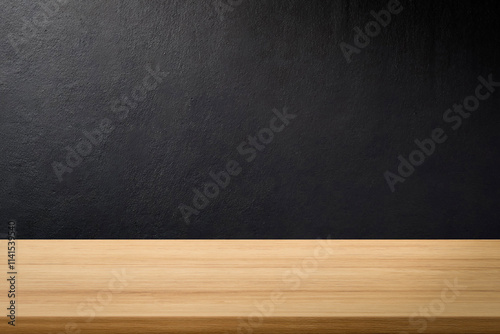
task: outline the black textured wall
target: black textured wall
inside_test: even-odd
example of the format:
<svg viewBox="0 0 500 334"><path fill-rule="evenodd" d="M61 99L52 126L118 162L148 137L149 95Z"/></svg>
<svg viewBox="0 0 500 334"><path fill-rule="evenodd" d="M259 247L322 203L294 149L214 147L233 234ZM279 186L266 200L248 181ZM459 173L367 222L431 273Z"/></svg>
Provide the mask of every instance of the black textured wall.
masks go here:
<svg viewBox="0 0 500 334"><path fill-rule="evenodd" d="M100 1L52 0L31 1L5 0L0 5L0 218L6 234L8 220L17 220L18 238L313 238L330 236L334 238L499 238L499 110L500 90L498 1L422 1L232 0ZM417 148L416 139L428 146L411 156L416 168L404 161L398 173L399 155L406 161ZM222 170L218 186L211 185L205 190L209 196L196 194ZM367 23L372 37L355 39L357 26L364 30ZM390 10L381 14L380 24L369 24L382 9ZM465 102L470 112L459 106Z"/></svg>

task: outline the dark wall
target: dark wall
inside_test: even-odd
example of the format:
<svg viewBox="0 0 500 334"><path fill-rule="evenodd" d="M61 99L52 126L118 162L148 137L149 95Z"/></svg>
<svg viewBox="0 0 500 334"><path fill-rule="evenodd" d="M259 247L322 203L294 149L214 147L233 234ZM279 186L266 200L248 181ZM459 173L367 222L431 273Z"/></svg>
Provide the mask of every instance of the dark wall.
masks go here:
<svg viewBox="0 0 500 334"><path fill-rule="evenodd" d="M392 2L391 21L370 39L354 43L355 29L375 20L370 12L387 8L389 1L263 0L228 1L216 9L212 0L128 1L42 1L46 7L31 1L7 0L0 4L0 225L15 219L19 238L313 238L330 236L334 238L499 238L499 109L500 87L486 86L477 77L500 82L498 1L400 1L402 9ZM204 192L204 184L228 167L233 174L220 173L220 186L206 189L213 197L197 196L198 203L193 203L194 189ZM412 154L416 167L404 162L399 174L400 154L405 162L418 147L414 140L422 140L428 152ZM261 137L251 149L248 136L260 133ZM290 116L285 121L275 117L285 109ZM459 109L465 98L473 112ZM483 99L475 106L476 87ZM341 47L352 52L347 61ZM180 208L189 216L187 225Z"/></svg>

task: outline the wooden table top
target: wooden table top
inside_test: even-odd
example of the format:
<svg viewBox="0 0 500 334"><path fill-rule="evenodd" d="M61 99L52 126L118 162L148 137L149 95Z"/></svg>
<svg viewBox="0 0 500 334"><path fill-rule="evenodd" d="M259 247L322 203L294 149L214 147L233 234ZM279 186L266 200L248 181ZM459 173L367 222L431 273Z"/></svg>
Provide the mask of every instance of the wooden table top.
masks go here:
<svg viewBox="0 0 500 334"><path fill-rule="evenodd" d="M15 286L16 326L8 325L9 283L5 278L0 285L0 300L4 313L0 328L3 333L281 333L500 333L500 240L313 240L16 240ZM0 240L0 258L7 276L7 240Z"/></svg>

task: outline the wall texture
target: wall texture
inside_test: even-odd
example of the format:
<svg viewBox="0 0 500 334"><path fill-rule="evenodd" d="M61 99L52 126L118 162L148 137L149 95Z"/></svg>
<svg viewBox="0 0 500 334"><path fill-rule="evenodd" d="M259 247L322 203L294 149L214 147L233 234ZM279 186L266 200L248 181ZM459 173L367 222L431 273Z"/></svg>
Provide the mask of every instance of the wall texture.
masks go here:
<svg viewBox="0 0 500 334"><path fill-rule="evenodd" d="M330 236L334 238L500 238L499 209L499 125L500 73L498 1L414 1L238 0L98 1L44 0L38 2L7 0L0 5L0 225L17 220L18 238L313 238Z"/></svg>

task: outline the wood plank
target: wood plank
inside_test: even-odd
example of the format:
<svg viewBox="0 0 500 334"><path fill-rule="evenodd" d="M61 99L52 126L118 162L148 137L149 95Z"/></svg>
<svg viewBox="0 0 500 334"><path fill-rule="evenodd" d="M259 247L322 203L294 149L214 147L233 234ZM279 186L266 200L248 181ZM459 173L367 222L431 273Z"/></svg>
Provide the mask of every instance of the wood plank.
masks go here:
<svg viewBox="0 0 500 334"><path fill-rule="evenodd" d="M5 314L0 327L2 333L224 333L415 333L420 330L426 333L500 333L500 240L17 240L16 327L7 325L8 281L2 280L1 300ZM3 239L0 244L2 263L7 264L7 243Z"/></svg>

